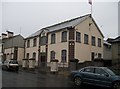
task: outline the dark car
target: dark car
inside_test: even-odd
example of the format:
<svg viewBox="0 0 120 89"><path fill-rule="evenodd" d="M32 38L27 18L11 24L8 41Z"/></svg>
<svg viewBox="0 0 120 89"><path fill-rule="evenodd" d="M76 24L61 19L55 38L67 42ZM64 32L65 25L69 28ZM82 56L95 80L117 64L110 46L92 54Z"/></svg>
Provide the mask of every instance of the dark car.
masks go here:
<svg viewBox="0 0 120 89"><path fill-rule="evenodd" d="M8 60L4 61L4 63L2 65L2 69L5 70L11 70L18 71L19 70L19 66L17 60Z"/></svg>
<svg viewBox="0 0 120 89"><path fill-rule="evenodd" d="M106 67L86 67L84 68L83 68L77 71L72 71L70 75L71 80L73 81L75 85L80 86L82 83L95 85L100 86L106 87L110 87L114 89L120 89L120 76L118 76L114 73L112 72L114 71L112 71Z"/></svg>

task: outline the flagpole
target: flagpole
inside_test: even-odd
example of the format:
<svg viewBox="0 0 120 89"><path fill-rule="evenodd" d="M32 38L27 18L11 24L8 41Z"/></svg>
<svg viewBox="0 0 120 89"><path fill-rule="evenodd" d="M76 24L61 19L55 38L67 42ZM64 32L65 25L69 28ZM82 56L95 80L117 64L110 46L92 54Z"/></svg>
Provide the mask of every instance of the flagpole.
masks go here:
<svg viewBox="0 0 120 89"><path fill-rule="evenodd" d="M91 18L93 13L92 12L92 3L91 6Z"/></svg>
<svg viewBox="0 0 120 89"><path fill-rule="evenodd" d="M93 5L92 0L89 0L88 3L90 4L91 8L91 18L93 13L92 11L92 7L93 9L92 5L92 3Z"/></svg>

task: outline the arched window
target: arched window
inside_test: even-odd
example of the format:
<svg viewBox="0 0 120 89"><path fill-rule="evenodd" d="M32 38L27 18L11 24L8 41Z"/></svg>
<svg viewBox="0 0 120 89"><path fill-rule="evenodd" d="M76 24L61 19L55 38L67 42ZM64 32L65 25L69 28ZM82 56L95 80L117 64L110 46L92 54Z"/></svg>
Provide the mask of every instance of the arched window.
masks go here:
<svg viewBox="0 0 120 89"><path fill-rule="evenodd" d="M61 62L67 62L67 51L66 50L62 50L61 53Z"/></svg>
<svg viewBox="0 0 120 89"><path fill-rule="evenodd" d="M51 34L51 44L54 44L55 43L56 35L55 34Z"/></svg>
<svg viewBox="0 0 120 89"><path fill-rule="evenodd" d="M53 60L55 59L55 51L51 51L51 58L50 56L51 60Z"/></svg>
<svg viewBox="0 0 120 89"><path fill-rule="evenodd" d="M37 44L37 39L35 37L33 40L33 46L34 48Z"/></svg>
<svg viewBox="0 0 120 89"><path fill-rule="evenodd" d="M29 53L27 53L26 56L27 59L29 59Z"/></svg>
<svg viewBox="0 0 120 89"><path fill-rule="evenodd" d="M27 48L31 47L30 46L30 40L27 40Z"/></svg>
<svg viewBox="0 0 120 89"><path fill-rule="evenodd" d="M65 42L67 41L67 31L63 31L62 34L62 40L60 41Z"/></svg>
<svg viewBox="0 0 120 89"><path fill-rule="evenodd" d="M33 56L33 58L36 59L36 53L34 51Z"/></svg>

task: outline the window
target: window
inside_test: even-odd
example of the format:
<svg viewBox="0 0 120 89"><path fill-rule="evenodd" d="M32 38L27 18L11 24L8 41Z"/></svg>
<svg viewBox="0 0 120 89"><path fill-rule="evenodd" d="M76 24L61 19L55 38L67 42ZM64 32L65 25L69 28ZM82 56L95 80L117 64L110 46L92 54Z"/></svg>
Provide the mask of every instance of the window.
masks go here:
<svg viewBox="0 0 120 89"><path fill-rule="evenodd" d="M91 39L92 43L91 41L93 47L94 46L96 45L95 37L93 35Z"/></svg>
<svg viewBox="0 0 120 89"><path fill-rule="evenodd" d="M5 59L2 60L6 60L7 56L6 54L3 54L3 58Z"/></svg>
<svg viewBox="0 0 120 89"><path fill-rule="evenodd" d="M27 40L27 48L31 47L30 46L30 40Z"/></svg>
<svg viewBox="0 0 120 89"><path fill-rule="evenodd" d="M86 68L85 67L84 72L94 73L94 68Z"/></svg>
<svg viewBox="0 0 120 89"><path fill-rule="evenodd" d="M80 32L76 32L76 42L81 42L81 33Z"/></svg>
<svg viewBox="0 0 120 89"><path fill-rule="evenodd" d="M66 62L67 57L66 54L67 56L67 51L66 50L62 50L61 57L61 62Z"/></svg>
<svg viewBox="0 0 120 89"><path fill-rule="evenodd" d="M84 44L88 44L88 35L86 34L84 34Z"/></svg>
<svg viewBox="0 0 120 89"><path fill-rule="evenodd" d="M54 44L55 43L56 35L55 34L51 34L51 44Z"/></svg>
<svg viewBox="0 0 120 89"><path fill-rule="evenodd" d="M95 72L96 74L105 75L107 74L104 70L97 68L95 68Z"/></svg>
<svg viewBox="0 0 120 89"><path fill-rule="evenodd" d="M98 47L101 47L101 40L102 39L98 38Z"/></svg>
<svg viewBox="0 0 120 89"><path fill-rule="evenodd" d="M66 42L67 40L67 31L63 31L65 32L62 32L62 42Z"/></svg>
<svg viewBox="0 0 120 89"><path fill-rule="evenodd" d="M53 51L51 51L51 58L50 56L51 60L53 60L55 59L55 52Z"/></svg>
<svg viewBox="0 0 120 89"><path fill-rule="evenodd" d="M34 48L37 44L37 39L35 37L33 40L33 46Z"/></svg>
<svg viewBox="0 0 120 89"><path fill-rule="evenodd" d="M27 59L29 59L29 53L27 53L26 56Z"/></svg>
<svg viewBox="0 0 120 89"><path fill-rule="evenodd" d="M42 45L46 45L47 41L46 36L42 36L40 39L40 44Z"/></svg>
<svg viewBox="0 0 120 89"><path fill-rule="evenodd" d="M94 60L95 54L93 51L91 54L91 60Z"/></svg>
<svg viewBox="0 0 120 89"><path fill-rule="evenodd" d="M102 54L100 53L98 53L98 58L101 58L102 56Z"/></svg>
<svg viewBox="0 0 120 89"><path fill-rule="evenodd" d="M34 51L33 56L33 58L36 59L36 53Z"/></svg>

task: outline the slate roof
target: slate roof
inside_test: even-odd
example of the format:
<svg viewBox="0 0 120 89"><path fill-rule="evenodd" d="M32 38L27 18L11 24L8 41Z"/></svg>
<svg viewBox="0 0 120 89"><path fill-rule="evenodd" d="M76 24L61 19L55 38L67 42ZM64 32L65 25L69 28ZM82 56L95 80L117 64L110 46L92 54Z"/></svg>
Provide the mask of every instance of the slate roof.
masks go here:
<svg viewBox="0 0 120 89"><path fill-rule="evenodd" d="M104 45L108 45L110 46L112 45L108 42L104 40Z"/></svg>
<svg viewBox="0 0 120 89"><path fill-rule="evenodd" d="M72 27L76 25L91 15L89 14L87 15L86 15L79 17L69 20L63 22L50 26L48 26L39 30L26 38L26 39L29 38L37 36L41 33L43 29L45 29L49 31L50 32L62 29L67 27L71 27L72 25Z"/></svg>
<svg viewBox="0 0 120 89"><path fill-rule="evenodd" d="M39 35L42 31L41 29L36 32L27 37L26 39L29 38L31 38Z"/></svg>
<svg viewBox="0 0 120 89"><path fill-rule="evenodd" d="M88 14L83 16L82 16L69 20L56 24L51 26L46 26L48 27L43 28L36 32L26 38L26 39L29 38L37 36L43 31L41 30L45 30L44 29L48 31L49 32L55 31L65 28L69 27L73 27L77 25L92 15ZM100 30L100 32L102 35L103 37L103 34L101 32ZM98 26L97 25L97 27L98 27Z"/></svg>
<svg viewBox="0 0 120 89"><path fill-rule="evenodd" d="M119 36L112 41L114 42L120 42L120 36Z"/></svg>
<svg viewBox="0 0 120 89"><path fill-rule="evenodd" d="M106 40L110 43L113 43L120 42L120 36L119 36L114 39L108 38L108 40Z"/></svg>
<svg viewBox="0 0 120 89"><path fill-rule="evenodd" d="M69 20L63 22L50 26L49 26L44 29L48 29L49 31L50 32L58 30L69 27L73 27L77 25L91 15L88 15L90 14L83 16L79 17Z"/></svg>
<svg viewBox="0 0 120 89"><path fill-rule="evenodd" d="M18 47L22 47L23 49L24 45L24 38L20 35L15 35L15 36L8 38L6 38L2 39L2 41L4 44L4 48L8 48L17 46Z"/></svg>

